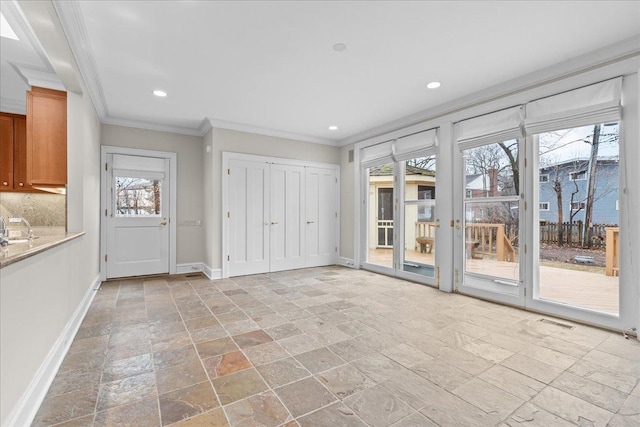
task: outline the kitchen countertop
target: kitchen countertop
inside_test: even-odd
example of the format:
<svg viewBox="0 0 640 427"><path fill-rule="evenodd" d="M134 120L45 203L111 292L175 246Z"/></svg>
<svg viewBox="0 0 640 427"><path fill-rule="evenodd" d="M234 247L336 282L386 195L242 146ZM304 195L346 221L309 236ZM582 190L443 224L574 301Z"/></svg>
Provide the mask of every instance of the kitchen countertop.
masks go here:
<svg viewBox="0 0 640 427"><path fill-rule="evenodd" d="M84 232L66 232L63 227L55 227L51 228L43 227L33 227L32 232L35 237L30 244L29 242L12 244L5 248L0 248L0 269L17 262L43 252L47 250L79 237L85 234Z"/></svg>

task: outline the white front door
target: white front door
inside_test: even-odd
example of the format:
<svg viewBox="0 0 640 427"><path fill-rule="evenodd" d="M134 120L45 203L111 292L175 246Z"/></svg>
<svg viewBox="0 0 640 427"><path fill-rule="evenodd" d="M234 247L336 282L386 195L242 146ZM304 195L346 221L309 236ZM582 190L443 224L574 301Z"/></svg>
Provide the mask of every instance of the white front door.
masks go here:
<svg viewBox="0 0 640 427"><path fill-rule="evenodd" d="M336 170L307 167L306 172L306 265L308 267L327 265L334 263L337 255L336 236L337 214L337 193Z"/></svg>
<svg viewBox="0 0 640 427"><path fill-rule="evenodd" d="M169 273L169 208L170 204L169 177L169 159L143 156L118 154L108 154L107 161L108 166L106 175L109 187L108 202L106 213L106 278L112 278Z"/></svg>
<svg viewBox="0 0 640 427"><path fill-rule="evenodd" d="M235 276L255 274L268 272L270 268L270 251L269 186L270 176L268 163L238 160L229 160L229 210L227 214L229 237L229 276Z"/></svg>
<svg viewBox="0 0 640 427"><path fill-rule="evenodd" d="M270 271L280 271L305 267L305 193L305 167L299 166L272 164L270 168L270 256Z"/></svg>

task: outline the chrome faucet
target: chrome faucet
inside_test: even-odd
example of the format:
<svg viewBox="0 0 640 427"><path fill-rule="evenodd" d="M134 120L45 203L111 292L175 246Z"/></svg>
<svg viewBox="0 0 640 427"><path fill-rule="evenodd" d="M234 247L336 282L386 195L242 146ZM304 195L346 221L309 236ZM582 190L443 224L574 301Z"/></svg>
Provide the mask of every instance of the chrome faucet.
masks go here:
<svg viewBox="0 0 640 427"><path fill-rule="evenodd" d="M31 226L29 222L23 217L9 217L9 223L19 223L24 222L27 228L27 238L31 240L33 237ZM6 229L6 223L5 225L5 231Z"/></svg>
<svg viewBox="0 0 640 427"><path fill-rule="evenodd" d="M0 247L4 247L8 246L9 243L6 234L7 236L7 232L6 223L4 217L0 216Z"/></svg>

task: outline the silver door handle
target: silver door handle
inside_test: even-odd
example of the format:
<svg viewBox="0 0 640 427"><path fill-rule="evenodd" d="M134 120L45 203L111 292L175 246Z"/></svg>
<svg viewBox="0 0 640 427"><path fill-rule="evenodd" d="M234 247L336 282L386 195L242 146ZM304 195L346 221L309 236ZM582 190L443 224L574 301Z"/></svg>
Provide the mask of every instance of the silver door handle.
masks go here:
<svg viewBox="0 0 640 427"><path fill-rule="evenodd" d="M275 225L279 223L277 222L271 222L271 225Z"/></svg>
<svg viewBox="0 0 640 427"><path fill-rule="evenodd" d="M163 221L159 224L163 226L167 225L167 221Z"/></svg>
<svg viewBox="0 0 640 427"><path fill-rule="evenodd" d="M313 221L307 221L307 224L311 224L315 222Z"/></svg>

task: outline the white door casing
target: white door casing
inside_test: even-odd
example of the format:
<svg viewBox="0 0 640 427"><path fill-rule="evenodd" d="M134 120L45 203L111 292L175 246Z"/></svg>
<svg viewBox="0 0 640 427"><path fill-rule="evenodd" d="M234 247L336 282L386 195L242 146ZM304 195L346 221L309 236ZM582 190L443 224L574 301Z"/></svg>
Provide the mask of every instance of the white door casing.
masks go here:
<svg viewBox="0 0 640 427"><path fill-rule="evenodd" d="M175 228L171 223L172 212L176 212L172 196L175 189L175 153L169 153L111 147L103 147L103 159L105 166L103 172L102 199L104 211L102 226L103 243L101 244L103 275L105 279L143 275L175 273ZM116 200L120 196L120 203Z"/></svg>

